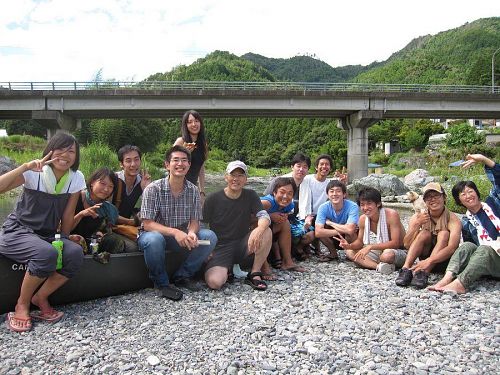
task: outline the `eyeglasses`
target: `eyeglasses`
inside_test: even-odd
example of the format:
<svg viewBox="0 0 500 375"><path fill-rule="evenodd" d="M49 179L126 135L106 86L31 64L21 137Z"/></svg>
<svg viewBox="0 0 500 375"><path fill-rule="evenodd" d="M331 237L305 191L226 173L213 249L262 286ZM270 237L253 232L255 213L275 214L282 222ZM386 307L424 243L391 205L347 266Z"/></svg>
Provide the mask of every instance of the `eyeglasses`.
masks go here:
<svg viewBox="0 0 500 375"><path fill-rule="evenodd" d="M247 176L245 174L237 173L230 173L230 176L233 178L237 179L242 178Z"/></svg>
<svg viewBox="0 0 500 375"><path fill-rule="evenodd" d="M444 195L437 193L435 194L428 194L424 197L424 201L436 200L442 197Z"/></svg>
<svg viewBox="0 0 500 375"><path fill-rule="evenodd" d="M185 164L183 163L187 163L190 161L186 158L172 158L170 161L170 163L179 164L177 163Z"/></svg>

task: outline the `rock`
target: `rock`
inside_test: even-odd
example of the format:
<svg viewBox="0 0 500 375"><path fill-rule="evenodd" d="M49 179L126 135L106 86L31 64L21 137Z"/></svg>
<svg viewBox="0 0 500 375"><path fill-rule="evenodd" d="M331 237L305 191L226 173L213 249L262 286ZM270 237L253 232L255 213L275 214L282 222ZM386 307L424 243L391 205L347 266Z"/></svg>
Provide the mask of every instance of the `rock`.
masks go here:
<svg viewBox="0 0 500 375"><path fill-rule="evenodd" d="M402 195L409 191L407 187L397 176L389 174L373 174L354 181L348 186L347 190L350 195L355 195L363 188L368 187L372 187L380 191L382 196L393 196Z"/></svg>
<svg viewBox="0 0 500 375"><path fill-rule="evenodd" d="M151 355L147 357L146 361L152 366L156 366L160 363L160 359L156 356L155 355Z"/></svg>
<svg viewBox="0 0 500 375"><path fill-rule="evenodd" d="M1 175L10 171L16 168L17 166L13 160L8 157L4 156L0 156L0 175Z"/></svg>
<svg viewBox="0 0 500 375"><path fill-rule="evenodd" d="M424 169L416 169L404 177L404 182L408 187L410 189L420 194L422 189L426 184L435 180L435 178L429 175L428 171Z"/></svg>

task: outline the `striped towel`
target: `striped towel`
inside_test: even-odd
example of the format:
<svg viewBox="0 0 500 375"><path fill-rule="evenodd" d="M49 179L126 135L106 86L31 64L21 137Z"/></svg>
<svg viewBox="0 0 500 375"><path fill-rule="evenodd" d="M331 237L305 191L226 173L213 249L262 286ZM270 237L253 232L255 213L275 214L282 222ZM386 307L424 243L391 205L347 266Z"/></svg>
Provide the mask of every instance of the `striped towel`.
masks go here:
<svg viewBox="0 0 500 375"><path fill-rule="evenodd" d="M377 243L384 243L390 240L389 236L387 223L386 218L385 208L381 207L379 211L379 218L377 226ZM365 215L365 224L363 237L363 241L365 245L370 244L370 219Z"/></svg>

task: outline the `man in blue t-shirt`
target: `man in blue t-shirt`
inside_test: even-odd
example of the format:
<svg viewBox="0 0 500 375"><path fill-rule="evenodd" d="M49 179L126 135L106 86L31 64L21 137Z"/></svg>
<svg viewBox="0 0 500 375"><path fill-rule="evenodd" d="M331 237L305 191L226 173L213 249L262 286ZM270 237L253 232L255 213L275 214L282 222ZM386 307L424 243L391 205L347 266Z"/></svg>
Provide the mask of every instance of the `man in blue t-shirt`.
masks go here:
<svg viewBox="0 0 500 375"><path fill-rule="evenodd" d="M328 261L338 259L337 249L338 249L338 241L333 237L344 237L349 243L356 238L357 226L359 219L359 206L354 202L346 199L347 193L345 184L338 180L331 180L326 187L326 192L328 196L328 201L320 205L317 215L315 225L315 236L321 240L329 250L330 254L320 257L320 261Z"/></svg>

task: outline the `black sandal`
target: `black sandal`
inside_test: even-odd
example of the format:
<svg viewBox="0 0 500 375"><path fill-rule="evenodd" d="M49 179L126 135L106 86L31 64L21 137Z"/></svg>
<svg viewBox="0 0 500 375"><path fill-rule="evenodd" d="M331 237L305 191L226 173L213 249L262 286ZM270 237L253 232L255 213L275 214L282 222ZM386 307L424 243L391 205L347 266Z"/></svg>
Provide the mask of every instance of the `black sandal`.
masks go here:
<svg viewBox="0 0 500 375"><path fill-rule="evenodd" d="M245 280L245 283L251 286L253 289L261 291L265 291L267 289L267 285L265 281L261 279L256 279L256 277L260 277L262 278L264 276L262 272L254 272L248 274Z"/></svg>

